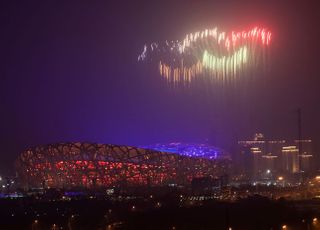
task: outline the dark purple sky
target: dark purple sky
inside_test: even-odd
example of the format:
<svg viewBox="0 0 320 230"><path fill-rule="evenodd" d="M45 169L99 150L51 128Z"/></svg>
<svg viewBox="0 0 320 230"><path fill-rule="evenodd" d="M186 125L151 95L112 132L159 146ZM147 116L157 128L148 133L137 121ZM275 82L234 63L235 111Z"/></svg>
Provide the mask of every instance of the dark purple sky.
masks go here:
<svg viewBox="0 0 320 230"><path fill-rule="evenodd" d="M316 145L320 140L320 70L319 52L320 36L319 28L320 10L315 1L238 1L171 1L93 1L11 1L1 1L0 10L0 74L1 128L0 173L12 172L14 160L21 151L30 146L65 141L85 141L120 144L137 145L174 141L207 142L230 150L234 140L248 137L258 130L271 138L295 138L297 131L295 110L300 106L303 111L303 136L314 138ZM168 87L161 79L154 64L137 64L137 56L146 42L181 39L186 33L217 26L223 30L250 28L256 25L264 25L274 32L267 73L256 73L254 78L236 86L230 86L223 89L219 86L198 84L188 89Z"/></svg>

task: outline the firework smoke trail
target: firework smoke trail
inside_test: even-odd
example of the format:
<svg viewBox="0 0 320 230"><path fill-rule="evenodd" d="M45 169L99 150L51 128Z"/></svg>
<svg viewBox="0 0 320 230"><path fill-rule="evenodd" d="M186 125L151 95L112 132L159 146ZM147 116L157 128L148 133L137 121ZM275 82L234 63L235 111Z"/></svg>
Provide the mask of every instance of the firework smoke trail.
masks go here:
<svg viewBox="0 0 320 230"><path fill-rule="evenodd" d="M187 34L182 41L167 41L163 44L153 43L144 46L143 51L138 57L138 61L143 61L150 57L154 60L158 60L159 64L159 69L160 75L164 77L167 81L175 83L182 82L190 82L200 76L208 76L212 79L233 79L250 65L253 65L259 61L259 52L269 45L271 40L271 32L263 28L256 27L250 30L238 32L232 32L228 34L224 32L220 32L217 28L200 31L193 33Z"/></svg>

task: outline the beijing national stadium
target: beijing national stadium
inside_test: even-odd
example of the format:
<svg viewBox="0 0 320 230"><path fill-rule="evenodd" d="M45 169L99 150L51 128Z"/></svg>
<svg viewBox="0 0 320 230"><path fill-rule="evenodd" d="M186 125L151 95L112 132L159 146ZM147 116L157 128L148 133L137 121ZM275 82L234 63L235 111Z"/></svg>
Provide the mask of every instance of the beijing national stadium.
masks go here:
<svg viewBox="0 0 320 230"><path fill-rule="evenodd" d="M176 143L166 144L159 144L141 147L122 146L109 144L78 143L63 143L40 146L28 149L21 154L16 162L16 170L21 183L24 187L31 188L46 186L57 188L63 188L82 187L86 188L99 187L122 186L165 186L169 184L185 185L189 185L194 178L209 177L214 179L226 174L230 166L230 157L223 150L207 145L200 145Z"/></svg>

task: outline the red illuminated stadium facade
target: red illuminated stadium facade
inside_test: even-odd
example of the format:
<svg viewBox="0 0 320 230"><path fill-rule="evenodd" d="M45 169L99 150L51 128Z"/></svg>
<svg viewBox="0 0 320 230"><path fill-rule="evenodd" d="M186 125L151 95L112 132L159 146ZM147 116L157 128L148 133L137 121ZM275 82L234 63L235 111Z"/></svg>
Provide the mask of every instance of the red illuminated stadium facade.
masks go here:
<svg viewBox="0 0 320 230"><path fill-rule="evenodd" d="M16 162L16 170L22 186L26 188L45 187L65 188L80 187L90 188L95 187L124 186L137 186L141 185L156 186L161 186L171 184L185 185L190 184L193 178L206 177L216 178L227 173L229 166L229 161L225 159L219 159L212 160L201 158L194 158L180 155L133 147L104 144L78 143L61 143L31 148L25 151L20 155Z"/></svg>

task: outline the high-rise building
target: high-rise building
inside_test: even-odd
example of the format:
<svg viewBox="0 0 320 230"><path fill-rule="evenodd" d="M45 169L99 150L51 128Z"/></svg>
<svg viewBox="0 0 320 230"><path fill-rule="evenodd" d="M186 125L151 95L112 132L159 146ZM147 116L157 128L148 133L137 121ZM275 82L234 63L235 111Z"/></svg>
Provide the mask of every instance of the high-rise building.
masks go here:
<svg viewBox="0 0 320 230"><path fill-rule="evenodd" d="M312 140L295 140L295 145L300 149L299 154L299 163L300 171L302 172L309 173L313 170L313 166L312 162L313 158L312 151Z"/></svg>
<svg viewBox="0 0 320 230"><path fill-rule="evenodd" d="M286 145L286 141L284 140L269 140L267 143L267 156L269 156L270 156L272 160L273 162L273 167L272 171L278 173L282 171L282 163L281 165L282 159L282 147ZM267 159L271 159L269 157L265 158Z"/></svg>
<svg viewBox="0 0 320 230"><path fill-rule="evenodd" d="M242 155L244 158L237 162L241 164L240 168L240 172L244 174L248 177L252 179L258 179L261 174L263 169L262 164L262 156L265 155L266 151L266 142L263 135L264 134L259 133L255 134L253 140L239 141L238 140L238 145L240 148L241 157Z"/></svg>
<svg viewBox="0 0 320 230"><path fill-rule="evenodd" d="M278 161L278 156L272 155L272 153L268 153L270 154L263 155L262 158L262 170L266 172L270 172L269 171L274 173L278 171L277 168L277 164L279 160Z"/></svg>
<svg viewBox="0 0 320 230"><path fill-rule="evenodd" d="M282 168L284 173L288 173L290 174L299 172L299 157L298 159L299 153L299 149L296 147L298 146L283 146L282 149Z"/></svg>

